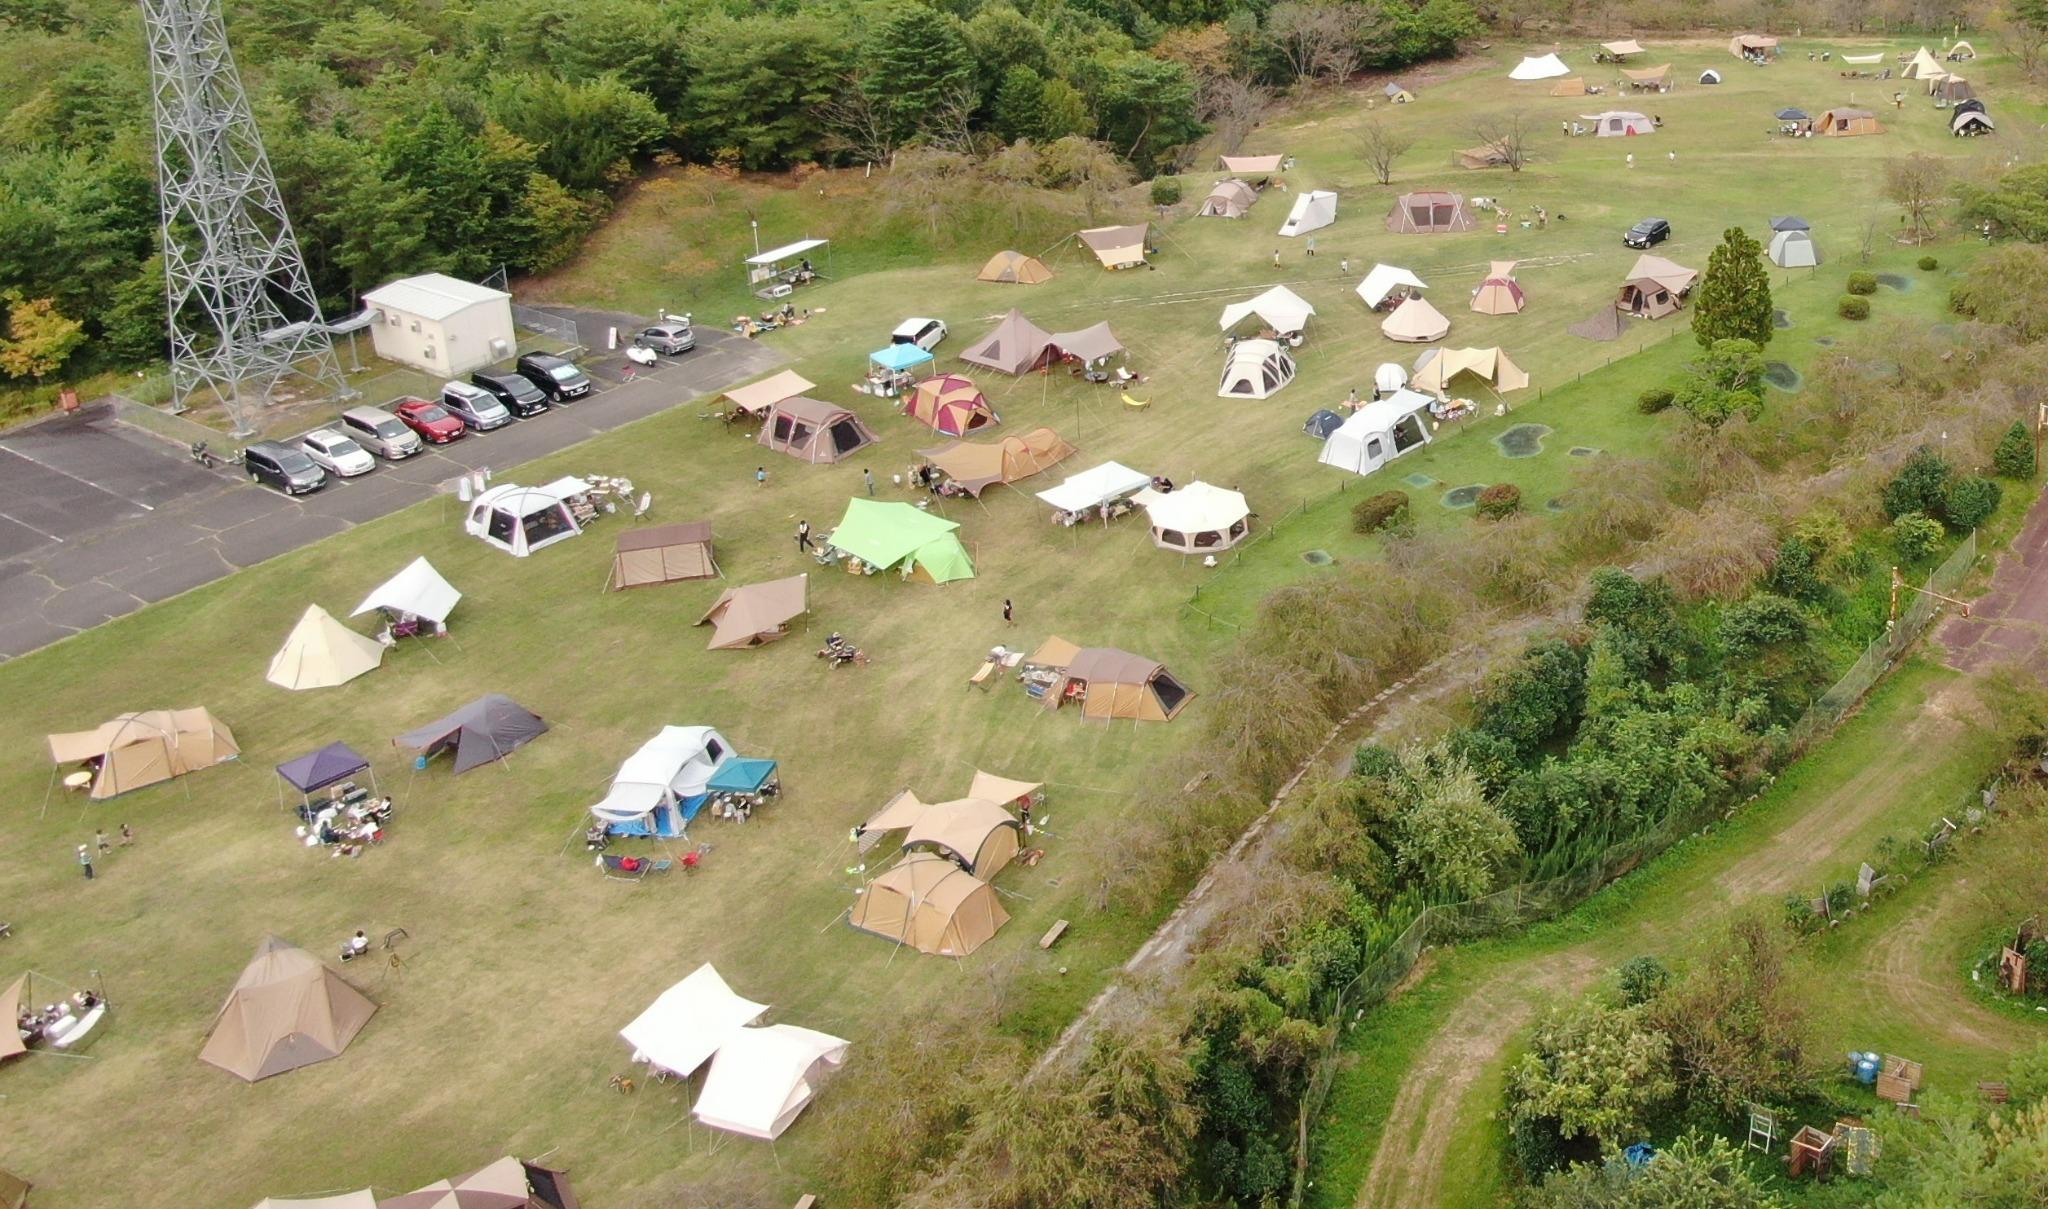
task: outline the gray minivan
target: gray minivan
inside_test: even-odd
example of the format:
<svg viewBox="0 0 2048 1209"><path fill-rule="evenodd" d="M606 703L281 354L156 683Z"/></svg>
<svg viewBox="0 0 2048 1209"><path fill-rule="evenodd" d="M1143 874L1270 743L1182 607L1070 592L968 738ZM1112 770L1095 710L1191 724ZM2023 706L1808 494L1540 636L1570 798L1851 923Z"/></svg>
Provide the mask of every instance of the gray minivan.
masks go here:
<svg viewBox="0 0 2048 1209"><path fill-rule="evenodd" d="M420 437L390 412L376 407L362 406L347 409L340 418L342 431L367 449L389 460L398 460L418 454L423 447Z"/></svg>

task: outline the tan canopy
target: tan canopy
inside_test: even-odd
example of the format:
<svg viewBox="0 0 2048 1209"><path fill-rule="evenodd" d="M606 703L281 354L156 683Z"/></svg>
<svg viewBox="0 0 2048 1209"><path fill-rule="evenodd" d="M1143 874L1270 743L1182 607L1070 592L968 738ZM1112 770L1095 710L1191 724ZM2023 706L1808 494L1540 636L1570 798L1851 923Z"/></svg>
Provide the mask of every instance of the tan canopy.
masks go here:
<svg viewBox="0 0 2048 1209"><path fill-rule="evenodd" d="M853 926L911 946L926 954L966 957L993 936L1009 919L992 887L935 853L915 852L871 882L854 905L849 918Z"/></svg>
<svg viewBox="0 0 2048 1209"><path fill-rule="evenodd" d="M1269 156L1219 156L1222 170L1235 174L1256 175L1272 174L1279 171L1284 160L1283 154Z"/></svg>
<svg viewBox="0 0 2048 1209"><path fill-rule="evenodd" d="M1069 699L1079 699L1084 719L1171 720L1194 696L1157 661L1114 648L1080 648L1068 661L1059 680L1046 693L1048 708L1057 708Z"/></svg>
<svg viewBox="0 0 2048 1209"><path fill-rule="evenodd" d="M260 945L222 1007L199 1058L251 1082L339 1056L378 1008L375 1004L306 951L270 935Z"/></svg>
<svg viewBox="0 0 2048 1209"><path fill-rule="evenodd" d="M48 740L53 761L61 766L96 759L101 761L89 796L98 801L236 758L240 752L232 734L203 707L123 714L91 731L49 735Z"/></svg>
<svg viewBox="0 0 2048 1209"><path fill-rule="evenodd" d="M712 528L709 522L693 521L629 530L618 537L609 583L614 590L685 580L717 577L720 572L715 560Z"/></svg>
<svg viewBox="0 0 2048 1209"><path fill-rule="evenodd" d="M1077 451L1051 428L1041 427L1020 435L1007 436L992 444L977 444L961 441L919 452L976 498L990 485L1012 483L1046 471Z"/></svg>
<svg viewBox="0 0 2048 1209"><path fill-rule="evenodd" d="M1622 74L1633 83L1642 84L1652 84L1661 82L1668 74L1671 68L1671 63L1638 70L1622 69Z"/></svg>
<svg viewBox="0 0 2048 1209"><path fill-rule="evenodd" d="M1634 39L1602 43L1601 48L1611 55L1618 57L1644 53L1644 48Z"/></svg>
<svg viewBox="0 0 2048 1209"><path fill-rule="evenodd" d="M1460 167L1475 170L1507 166L1512 162L1512 156L1508 150L1499 144L1487 144L1457 151L1455 155Z"/></svg>
<svg viewBox="0 0 2048 1209"><path fill-rule="evenodd" d="M1083 648L1059 636L1055 635L1047 638L1025 661L1026 665L1054 669L1064 669Z"/></svg>
<svg viewBox="0 0 2048 1209"><path fill-rule="evenodd" d="M977 280L996 283L1040 284L1053 278L1051 270L1038 259L1013 250L1005 250L990 258L977 275Z"/></svg>
<svg viewBox="0 0 2048 1209"><path fill-rule="evenodd" d="M1560 80L1550 89L1550 95L1556 97L1576 97L1588 95L1586 84L1583 78L1575 76Z"/></svg>
<svg viewBox="0 0 2048 1209"><path fill-rule="evenodd" d="M1419 294L1405 299L1382 323L1382 333L1392 340L1413 343L1425 343L1443 339L1448 333L1450 321Z"/></svg>
<svg viewBox="0 0 2048 1209"><path fill-rule="evenodd" d="M1125 350L1106 320L1086 328L1073 331L1052 333L1049 340L1062 354L1089 363L1100 361Z"/></svg>
<svg viewBox="0 0 2048 1209"><path fill-rule="evenodd" d="M714 625L714 633L706 649L740 649L760 646L786 636L789 621L807 612L807 573L796 576L725 590L696 625Z"/></svg>
<svg viewBox="0 0 2048 1209"><path fill-rule="evenodd" d="M1646 253L1640 255L1627 275L1629 280L1650 280L1673 292L1681 292L1689 289L1698 276L1697 272L1662 257Z"/></svg>
<svg viewBox="0 0 2048 1209"><path fill-rule="evenodd" d="M1441 395L1446 393L1448 382L1459 374L1471 373L1493 384L1500 394L1529 386L1529 376L1499 348L1433 349L1418 367L1409 384L1415 389L1430 391Z"/></svg>
<svg viewBox="0 0 2048 1209"><path fill-rule="evenodd" d="M723 397L742 409L758 416L763 415L777 402L800 395L815 388L815 384L793 371L785 370L767 378L727 391Z"/></svg>
<svg viewBox="0 0 2048 1209"><path fill-rule="evenodd" d="M1096 256L1105 268L1113 269L1145 263L1145 246L1149 232L1149 224L1137 224L1089 229L1078 232L1077 236Z"/></svg>
<svg viewBox="0 0 2048 1209"><path fill-rule="evenodd" d="M1765 35L1742 33L1732 37L1729 44L1730 53L1743 57L1752 52L1758 52L1776 48L1779 44L1777 38Z"/></svg>
<svg viewBox="0 0 2048 1209"><path fill-rule="evenodd" d="M1021 823L1002 806L990 801L968 798L933 804L925 809L908 830L903 842L904 848L932 848L958 861L967 871L984 880L993 879L1016 855L1020 847Z"/></svg>
<svg viewBox="0 0 2048 1209"><path fill-rule="evenodd" d="M863 830L879 832L904 829L913 825L929 807L911 790L906 788L894 796L875 814L864 823Z"/></svg>
<svg viewBox="0 0 2048 1209"><path fill-rule="evenodd" d="M969 798L998 803L1007 806L1029 797L1043 787L1043 783L1018 781L977 770L968 793Z"/></svg>
<svg viewBox="0 0 2048 1209"><path fill-rule="evenodd" d="M272 660L265 678L272 684L293 691L337 686L379 667L385 648L375 639L349 629L320 606L310 604Z"/></svg>
<svg viewBox="0 0 2048 1209"><path fill-rule="evenodd" d="M960 360L1017 376L1045 364L1053 355L1051 334L1038 327L1016 309L1012 309L987 336L960 353Z"/></svg>

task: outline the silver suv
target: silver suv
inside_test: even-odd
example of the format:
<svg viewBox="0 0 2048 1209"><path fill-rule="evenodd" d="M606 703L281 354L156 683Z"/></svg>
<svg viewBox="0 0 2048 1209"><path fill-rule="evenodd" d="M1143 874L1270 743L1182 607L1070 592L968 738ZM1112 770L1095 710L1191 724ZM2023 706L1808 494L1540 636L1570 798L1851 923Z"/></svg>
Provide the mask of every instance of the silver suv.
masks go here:
<svg viewBox="0 0 2048 1209"><path fill-rule="evenodd" d="M635 337L633 343L637 346L660 354L677 355L694 349L694 333L692 324L685 320L664 322L642 329Z"/></svg>
<svg viewBox="0 0 2048 1209"><path fill-rule="evenodd" d="M442 405L472 429L478 431L489 431L511 423L514 415L489 391L474 384L458 381L449 381L443 384L440 399Z"/></svg>

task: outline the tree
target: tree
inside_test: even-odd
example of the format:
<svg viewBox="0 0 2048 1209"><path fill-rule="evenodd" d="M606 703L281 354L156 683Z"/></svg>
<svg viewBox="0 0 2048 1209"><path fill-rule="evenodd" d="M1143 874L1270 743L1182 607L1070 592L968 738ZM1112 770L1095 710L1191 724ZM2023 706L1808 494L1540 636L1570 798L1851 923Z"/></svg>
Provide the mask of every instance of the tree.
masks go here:
<svg viewBox="0 0 2048 1209"><path fill-rule="evenodd" d="M1394 818L1393 848L1398 865L1431 894L1447 899L1470 899L1492 891L1503 868L1521 850L1515 831L1501 811L1487 799L1480 781L1469 766L1441 745L1432 749L1411 748L1403 753L1402 763L1415 795Z"/></svg>
<svg viewBox="0 0 2048 1209"><path fill-rule="evenodd" d="M972 84L974 65L959 18L916 2L888 10L888 15L873 24L860 52L860 61L867 68L858 85L866 100L882 117L898 145L915 134L955 87Z"/></svg>
<svg viewBox="0 0 2048 1209"><path fill-rule="evenodd" d="M1946 201L1950 169L1946 159L1921 152L1913 152L1904 157L1885 161L1884 195L1904 210L1909 225L1910 239L1916 243L1931 237L1934 231L1932 216L1937 206Z"/></svg>
<svg viewBox="0 0 2048 1209"><path fill-rule="evenodd" d="M1812 1090L1820 1064L1807 1047L1805 1005L1786 974L1783 952L1789 941L1780 922L1753 912L1733 921L1689 974L1647 1007L1650 1025L1670 1037L1675 1062L1689 1102L1734 1117L1748 1102L1785 1103Z"/></svg>
<svg viewBox="0 0 2048 1209"><path fill-rule="evenodd" d="M1083 202L1088 220L1094 223L1109 198L1132 183L1133 177L1129 168L1103 143L1071 135L1057 140L1042 148L1040 157L1042 182L1047 187L1065 189L1077 194Z"/></svg>
<svg viewBox="0 0 2048 1209"><path fill-rule="evenodd" d="M1702 355L1688 364L1692 374L1675 392L1675 403L1705 428L1716 429L1738 413L1753 420L1762 413L1765 365L1760 348L1747 338L1724 338L1715 340Z"/></svg>
<svg viewBox="0 0 2048 1209"><path fill-rule="evenodd" d="M1722 612L1717 627L1718 638L1728 658L1735 660L1749 659L1771 648L1805 644L1811 637L1813 626L1795 601L1775 594L1762 591L1730 606Z"/></svg>
<svg viewBox="0 0 2048 1209"><path fill-rule="evenodd" d="M1575 1005L1551 1012L1537 1027L1528 1050L1515 1063L1509 1075L1509 1115L1514 1120L1554 1119L1563 1137L1591 1137L1609 1154L1642 1136L1650 1118L1677 1090L1670 1066L1671 1040L1646 1024L1644 1008L1611 1006L1588 998Z"/></svg>
<svg viewBox="0 0 2048 1209"><path fill-rule="evenodd" d="M1993 455L1993 464L1999 476L2019 480L2031 480L2037 472L2037 461L2032 438L2023 421L2015 421L1998 442Z"/></svg>
<svg viewBox="0 0 2048 1209"><path fill-rule="evenodd" d="M1357 71L1359 62L1357 49L1364 11L1360 6L1341 3L1310 3L1303 0L1284 0L1268 11L1264 33L1269 43L1283 58L1297 87L1311 87L1320 82L1345 79Z"/></svg>
<svg viewBox="0 0 2048 1209"><path fill-rule="evenodd" d="M971 199L975 183L971 158L959 152L932 146L916 146L899 153L890 175L889 208L915 213L923 220L934 243L938 242L946 220L953 208Z"/></svg>
<svg viewBox="0 0 2048 1209"><path fill-rule="evenodd" d="M802 21L757 15L738 20L711 13L692 19L687 50L688 69L679 123L686 148L705 161L724 148L738 149L742 165L759 170L817 157L830 147L845 148L865 162L885 161L894 144L878 116L862 137L845 137L848 126L831 120L830 107L841 88L867 102L857 83L846 81L851 55L841 23L827 15L806 15Z"/></svg>
<svg viewBox="0 0 2048 1209"><path fill-rule="evenodd" d="M2000 246L1978 260L1951 294L1951 303L1957 311L1987 323L2004 325L2023 341L2032 342L2048 335L2048 248L2028 243ZM2048 193L2043 194L2044 213L2039 231L2042 238L2048 240ZM2048 189L2048 177L2043 177L2043 186Z"/></svg>
<svg viewBox="0 0 2048 1209"><path fill-rule="evenodd" d="M1250 132L1258 126L1270 105L1271 95L1267 89L1236 76L1222 75L1203 76L1198 89L1198 116L1213 131L1218 151L1224 155L1236 152Z"/></svg>
<svg viewBox="0 0 2048 1209"><path fill-rule="evenodd" d="M570 190L594 192L610 182L622 164L665 134L668 125L651 99L608 76L582 85L551 76L529 75L502 77L493 88L486 104L492 118L514 135L534 145L536 167Z"/></svg>
<svg viewBox="0 0 2048 1209"><path fill-rule="evenodd" d="M1937 1095L1928 1096L1929 1105L1919 1116L1899 1119L1885 1134L1887 1189L1873 1200L1877 1209L1925 1209L1932 1206L1981 1206L1985 1209L2011 1209L2039 1205L2048 1194L2048 1101L2001 1107L1981 1116L1968 1105Z"/></svg>
<svg viewBox="0 0 2048 1209"><path fill-rule="evenodd" d="M1356 139L1356 146L1360 156L1371 170L1376 181L1383 186L1390 185L1394 163L1414 145L1413 138L1388 126L1379 117L1370 117L1359 129Z"/></svg>
<svg viewBox="0 0 2048 1209"><path fill-rule="evenodd" d="M2048 0L2008 0L1997 24L2004 35L2001 41L2019 60L2024 74L2031 79L2037 76L2048 52Z"/></svg>
<svg viewBox="0 0 2048 1209"><path fill-rule="evenodd" d="M1029 66L1018 64L1008 69L996 91L992 109L993 126L998 136L1008 142L1043 138L1046 123L1045 100L1045 81L1038 71Z"/></svg>
<svg viewBox="0 0 2048 1209"><path fill-rule="evenodd" d="M434 43L429 35L400 19L372 7L364 7L323 27L311 46L314 53L355 84L365 84L388 71L405 71Z"/></svg>
<svg viewBox="0 0 2048 1209"><path fill-rule="evenodd" d="M1979 476L1966 476L1956 480L1948 487L1943 504L1942 520L1952 529L1961 532L1976 528L1996 512L2002 500L2002 489L1996 481Z"/></svg>
<svg viewBox="0 0 2048 1209"><path fill-rule="evenodd" d="M1941 516L1954 470L1947 461L1928 446L1920 446L1882 490L1881 502L1887 516L1893 518L1912 512L1933 516Z"/></svg>
<svg viewBox="0 0 2048 1209"><path fill-rule="evenodd" d="M1471 130L1479 144L1494 153L1512 173L1519 173L1528 161L1528 142L1530 131L1524 116L1520 111L1484 115L1474 120Z"/></svg>
<svg viewBox="0 0 2048 1209"><path fill-rule="evenodd" d="M1721 242L1710 255L1707 267L1692 300L1692 331L1703 349L1722 339L1737 338L1752 342L1759 349L1769 344L1774 332L1774 312L1762 246L1739 227L1726 229Z"/></svg>
<svg viewBox="0 0 2048 1209"><path fill-rule="evenodd" d="M44 377L56 371L86 339L82 322L58 313L51 298L25 299L17 293L6 297L8 304L7 333L0 341L0 371L14 378L34 378L39 385Z"/></svg>
<svg viewBox="0 0 2048 1209"><path fill-rule="evenodd" d="M1193 75L1182 64L1165 62L1137 52L1097 58L1091 65L1092 90L1102 138L1144 175L1150 175L1172 151L1194 141L1204 130L1196 112L1196 88Z"/></svg>
<svg viewBox="0 0 2048 1209"><path fill-rule="evenodd" d="M1599 1165L1581 1164L1549 1177L1533 1195L1519 1203L1527 1209L1726 1209L1785 1209L1785 1203L1759 1182L1740 1150L1725 1138L1689 1130L1647 1164L1637 1168L1615 1160ZM1936 1201L1914 1202L1915 1209Z"/></svg>
<svg viewBox="0 0 2048 1209"><path fill-rule="evenodd" d="M1098 129L1098 121L1086 96L1074 85L1065 79L1056 77L1046 81L1043 96L1043 118L1042 139L1052 141L1071 136L1092 137Z"/></svg>

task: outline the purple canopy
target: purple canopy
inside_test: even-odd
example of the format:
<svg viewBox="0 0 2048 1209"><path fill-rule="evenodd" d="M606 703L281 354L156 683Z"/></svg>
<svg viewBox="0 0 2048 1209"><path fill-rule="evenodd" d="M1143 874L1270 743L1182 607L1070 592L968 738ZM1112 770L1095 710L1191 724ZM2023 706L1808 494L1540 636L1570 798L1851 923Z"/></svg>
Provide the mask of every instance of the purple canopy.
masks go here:
<svg viewBox="0 0 2048 1209"><path fill-rule="evenodd" d="M337 742L317 751L276 766L276 771L284 780L303 793L311 793L346 779L370 768L370 761L344 743Z"/></svg>

